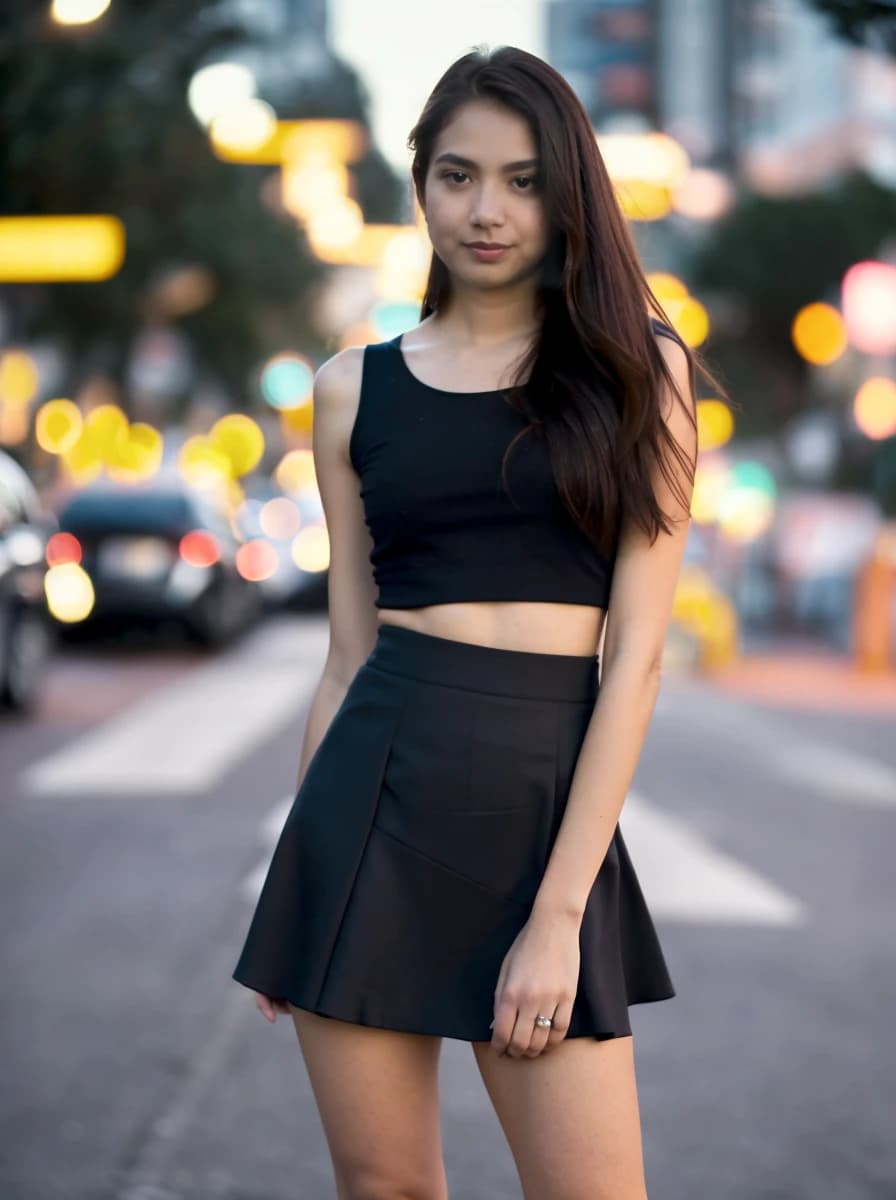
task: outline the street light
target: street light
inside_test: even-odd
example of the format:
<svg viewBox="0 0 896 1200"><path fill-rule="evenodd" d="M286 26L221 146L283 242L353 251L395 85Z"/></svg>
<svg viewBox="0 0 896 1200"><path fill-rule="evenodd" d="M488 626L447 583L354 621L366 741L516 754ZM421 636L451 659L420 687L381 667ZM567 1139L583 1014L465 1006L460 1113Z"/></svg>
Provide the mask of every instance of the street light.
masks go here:
<svg viewBox="0 0 896 1200"><path fill-rule="evenodd" d="M96 20L109 8L111 0L53 0L50 17L59 25L78 25L87 24Z"/></svg>

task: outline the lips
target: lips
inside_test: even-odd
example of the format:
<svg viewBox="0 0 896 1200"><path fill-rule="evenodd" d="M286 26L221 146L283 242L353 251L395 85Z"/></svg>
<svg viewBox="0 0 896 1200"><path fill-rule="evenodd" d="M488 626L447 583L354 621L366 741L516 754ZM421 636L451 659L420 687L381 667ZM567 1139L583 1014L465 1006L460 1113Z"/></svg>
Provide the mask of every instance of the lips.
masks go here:
<svg viewBox="0 0 896 1200"><path fill-rule="evenodd" d="M466 244L471 248L490 250L504 249L509 248L507 244L495 243L489 243L477 242Z"/></svg>

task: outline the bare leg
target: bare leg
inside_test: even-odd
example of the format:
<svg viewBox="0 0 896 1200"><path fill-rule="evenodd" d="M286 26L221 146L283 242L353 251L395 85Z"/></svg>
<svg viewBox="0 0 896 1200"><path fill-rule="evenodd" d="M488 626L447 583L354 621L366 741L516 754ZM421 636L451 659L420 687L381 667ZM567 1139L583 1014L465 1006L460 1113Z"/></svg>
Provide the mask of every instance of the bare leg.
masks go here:
<svg viewBox="0 0 896 1200"><path fill-rule="evenodd" d="M632 1036L600 1041L587 1038L568 1038L536 1057L498 1056L489 1042L471 1042L477 1064L514 1157L526 1200L647 1200Z"/></svg>
<svg viewBox="0 0 896 1200"><path fill-rule="evenodd" d="M448 1194L442 1151L438 1091L438 1068L441 1038L366 1027L321 1016L289 1005L332 1158L339 1200L445 1200Z"/></svg>

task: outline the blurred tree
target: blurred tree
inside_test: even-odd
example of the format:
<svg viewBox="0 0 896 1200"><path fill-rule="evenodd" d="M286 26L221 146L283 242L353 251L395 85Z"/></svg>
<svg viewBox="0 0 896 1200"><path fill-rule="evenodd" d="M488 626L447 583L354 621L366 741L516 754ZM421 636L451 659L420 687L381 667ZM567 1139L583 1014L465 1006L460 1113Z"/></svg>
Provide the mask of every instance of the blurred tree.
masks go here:
<svg viewBox="0 0 896 1200"><path fill-rule="evenodd" d="M228 16L234 6L218 0L198 5L154 4L139 0L117 0L99 21L82 27L60 27L49 18L47 2L7 5L0 46L0 213L9 214L115 213L125 222L127 257L118 275L103 283L9 286L19 336L58 335L71 353L74 378L100 369L122 380L131 343L144 322L147 293L161 267L185 264L206 268L215 283L212 297L206 305L171 322L188 336L203 372L243 398L252 365L287 344L314 354L326 353L309 321L310 290L326 277L327 267L314 258L294 220L264 205L261 186L273 169L221 162L186 104L188 82L199 67L247 44L265 49ZM327 65L299 95L298 111L280 115L340 117L357 120L367 127L367 98L356 76L319 46ZM374 151L362 162L357 197L369 220L395 220L402 200L402 185Z"/></svg>
<svg viewBox="0 0 896 1200"><path fill-rule="evenodd" d="M780 198L748 194L708 236L691 264L694 289L730 297L746 316L733 337L726 338L723 329L712 347L712 357L734 394L745 400L738 422L739 433L746 435L772 433L789 417L817 403L808 388L808 366L792 345L791 324L799 308L821 299L839 306L841 275L858 259L876 256L893 229L894 193L865 175L857 172L822 191Z"/></svg>
<svg viewBox="0 0 896 1200"><path fill-rule="evenodd" d="M830 20L837 35L857 45L872 49L880 49L891 55L896 55L896 4L891 0L808 0L811 6Z"/></svg>

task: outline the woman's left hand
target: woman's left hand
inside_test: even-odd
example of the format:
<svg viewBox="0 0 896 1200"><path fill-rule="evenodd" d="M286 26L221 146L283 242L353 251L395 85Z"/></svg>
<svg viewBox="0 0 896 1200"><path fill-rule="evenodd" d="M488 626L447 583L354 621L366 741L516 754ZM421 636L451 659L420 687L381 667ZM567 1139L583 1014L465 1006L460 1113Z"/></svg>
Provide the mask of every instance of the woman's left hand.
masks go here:
<svg viewBox="0 0 896 1200"><path fill-rule="evenodd" d="M533 912L515 939L504 958L495 990L495 1015L492 1045L499 1054L534 1057L563 1040L570 1023L573 1004L577 990L580 965L579 922L567 916L539 913ZM535 1017L540 1014L552 1017L552 1027L542 1027L535 1024Z"/></svg>

